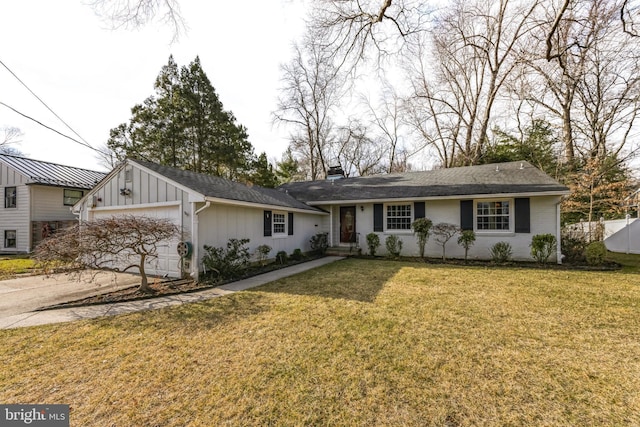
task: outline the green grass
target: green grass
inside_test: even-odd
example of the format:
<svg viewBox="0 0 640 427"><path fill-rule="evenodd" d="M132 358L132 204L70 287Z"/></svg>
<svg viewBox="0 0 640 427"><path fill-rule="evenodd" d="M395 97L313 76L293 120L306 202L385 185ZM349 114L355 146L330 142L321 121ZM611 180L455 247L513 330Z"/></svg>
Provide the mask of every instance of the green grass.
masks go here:
<svg viewBox="0 0 640 427"><path fill-rule="evenodd" d="M0 331L0 403L65 403L71 405L71 425L93 426L330 425L639 425L640 417L640 275L629 271L595 272L511 268L497 269L364 260L346 260L248 291L197 304L90 321L15 330Z"/></svg>
<svg viewBox="0 0 640 427"><path fill-rule="evenodd" d="M29 272L35 268L35 262L32 260L23 256L3 256L0 260L0 279L4 279L12 277L17 274L21 274Z"/></svg>

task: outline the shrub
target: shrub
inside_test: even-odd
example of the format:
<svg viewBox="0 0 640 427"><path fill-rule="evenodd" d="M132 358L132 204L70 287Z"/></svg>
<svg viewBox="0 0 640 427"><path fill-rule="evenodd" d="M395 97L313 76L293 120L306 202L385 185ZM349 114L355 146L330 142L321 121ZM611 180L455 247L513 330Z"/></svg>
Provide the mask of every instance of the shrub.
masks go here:
<svg viewBox="0 0 640 427"><path fill-rule="evenodd" d="M292 260L299 261L303 259L304 257L303 253L302 253L301 249L297 248L292 252L292 253L290 257Z"/></svg>
<svg viewBox="0 0 640 427"><path fill-rule="evenodd" d="M589 265L602 265L604 262L607 254L607 250L605 244L599 241L589 243L586 247L585 252L585 256L586 260Z"/></svg>
<svg viewBox="0 0 640 427"><path fill-rule="evenodd" d="M530 243L532 257L538 262L543 264L547 262L552 253L555 251L557 242L556 237L552 234L539 234L533 236L531 244Z"/></svg>
<svg viewBox="0 0 640 427"><path fill-rule="evenodd" d="M276 255L276 261L282 263L280 264L285 264L288 260L288 256L286 252L284 251L279 251Z"/></svg>
<svg viewBox="0 0 640 427"><path fill-rule="evenodd" d="M427 218L418 218L410 225L418 239L418 244L420 255L420 257L424 258L425 247L429 237L432 225L432 221Z"/></svg>
<svg viewBox="0 0 640 427"><path fill-rule="evenodd" d="M310 238L311 250L319 254L324 255L328 247L328 233L318 233Z"/></svg>
<svg viewBox="0 0 640 427"><path fill-rule="evenodd" d="M507 242L498 242L492 246L491 251L491 256L493 261L497 263L502 263L506 262L510 260L512 255L512 249L511 245Z"/></svg>
<svg viewBox="0 0 640 427"><path fill-rule="evenodd" d="M447 223L437 223L433 228L433 233L436 237L435 238L436 242L442 246L442 259L445 260L446 256L445 249L446 251L446 243L456 234L460 232L460 228L456 225Z"/></svg>
<svg viewBox="0 0 640 427"><path fill-rule="evenodd" d="M375 233L374 234L373 232L366 235L366 239L368 248L369 249L369 253L371 256L375 256L375 254L380 245L380 240L379 236Z"/></svg>
<svg viewBox="0 0 640 427"><path fill-rule="evenodd" d="M473 245L476 239L475 231L471 230L463 230L460 236L457 241L458 244L462 246L465 250L464 260L467 261L469 248Z"/></svg>
<svg viewBox="0 0 640 427"><path fill-rule="evenodd" d="M585 252L587 244L586 238L583 236L578 236L567 234L563 234L561 240L562 253L565 257L564 261L571 263L580 263L585 261Z"/></svg>
<svg viewBox="0 0 640 427"><path fill-rule="evenodd" d="M251 241L248 239L229 239L226 249L204 245L205 254L201 260L205 269L217 273L220 278L225 279L238 277L243 270L247 268L250 258L249 249L245 246Z"/></svg>
<svg viewBox="0 0 640 427"><path fill-rule="evenodd" d="M264 266L266 264L266 260L269 253L270 253L272 249L269 245L263 244L265 245L261 245L256 248L256 254L260 264Z"/></svg>
<svg viewBox="0 0 640 427"><path fill-rule="evenodd" d="M385 245L388 252L390 256L399 257L402 249L403 243L401 239L394 235L389 235L385 240Z"/></svg>

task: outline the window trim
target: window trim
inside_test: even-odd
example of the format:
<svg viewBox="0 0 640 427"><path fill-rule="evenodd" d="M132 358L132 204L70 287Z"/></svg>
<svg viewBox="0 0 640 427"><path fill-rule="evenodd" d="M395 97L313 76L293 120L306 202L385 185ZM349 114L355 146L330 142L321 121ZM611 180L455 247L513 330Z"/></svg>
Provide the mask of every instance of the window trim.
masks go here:
<svg viewBox="0 0 640 427"><path fill-rule="evenodd" d="M16 249L17 247L17 230L4 230L4 248L11 249ZM9 245L8 243L9 239L7 235L9 233L13 233L13 238L10 240L13 240L13 245Z"/></svg>
<svg viewBox="0 0 640 427"><path fill-rule="evenodd" d="M479 199L473 201L473 225L475 233L488 234L514 234L515 226L515 202L513 198L493 198L489 199ZM486 203L489 202L509 202L509 212L508 216L509 222L509 229L479 229L478 224L478 203Z"/></svg>
<svg viewBox="0 0 640 427"><path fill-rule="evenodd" d="M15 186L8 186L4 188L4 206L5 208L12 209L17 208L17 187ZM13 200L13 204L11 205L8 203L10 199L8 195L8 191L13 188L13 196L10 198Z"/></svg>
<svg viewBox="0 0 640 427"><path fill-rule="evenodd" d="M272 211L271 217L272 237L288 237L288 213L284 211ZM281 232L276 231L276 224L281 225L282 223L283 229ZM282 222L276 222L276 216L278 215L284 217Z"/></svg>
<svg viewBox="0 0 640 427"><path fill-rule="evenodd" d="M81 190L69 188L64 188L63 191L63 205L66 206L73 206L84 197L84 190ZM71 191L78 192L80 193L80 197L78 198L76 202L70 204L65 200L72 197L65 196L67 191Z"/></svg>
<svg viewBox="0 0 640 427"><path fill-rule="evenodd" d="M403 202L383 203L383 229L385 233L403 233L412 234L411 225L414 219L415 210L412 202ZM409 220L409 228L388 228L388 206L408 206L410 211ZM405 216L401 217L397 216L396 218L408 218Z"/></svg>

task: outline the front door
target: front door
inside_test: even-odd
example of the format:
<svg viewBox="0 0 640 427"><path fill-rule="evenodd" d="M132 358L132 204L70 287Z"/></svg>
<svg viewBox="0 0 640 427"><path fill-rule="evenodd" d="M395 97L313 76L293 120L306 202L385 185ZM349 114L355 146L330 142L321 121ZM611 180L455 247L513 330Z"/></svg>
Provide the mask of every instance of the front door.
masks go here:
<svg viewBox="0 0 640 427"><path fill-rule="evenodd" d="M356 236L356 206L341 206L340 209L340 243L351 243L355 242Z"/></svg>

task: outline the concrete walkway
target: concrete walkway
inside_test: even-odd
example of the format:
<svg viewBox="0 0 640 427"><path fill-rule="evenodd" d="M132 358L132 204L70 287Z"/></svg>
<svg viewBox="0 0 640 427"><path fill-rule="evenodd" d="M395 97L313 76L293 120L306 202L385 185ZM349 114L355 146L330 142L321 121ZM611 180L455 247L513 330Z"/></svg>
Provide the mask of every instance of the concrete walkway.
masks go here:
<svg viewBox="0 0 640 427"><path fill-rule="evenodd" d="M270 282L294 275L303 272L343 259L343 257L329 256L323 258L299 264L224 285L219 287L191 293L173 295L136 301L61 309L29 312L11 316L0 319L0 329L8 329L65 322L130 313L140 311L157 309L176 305L201 301L260 286Z"/></svg>

